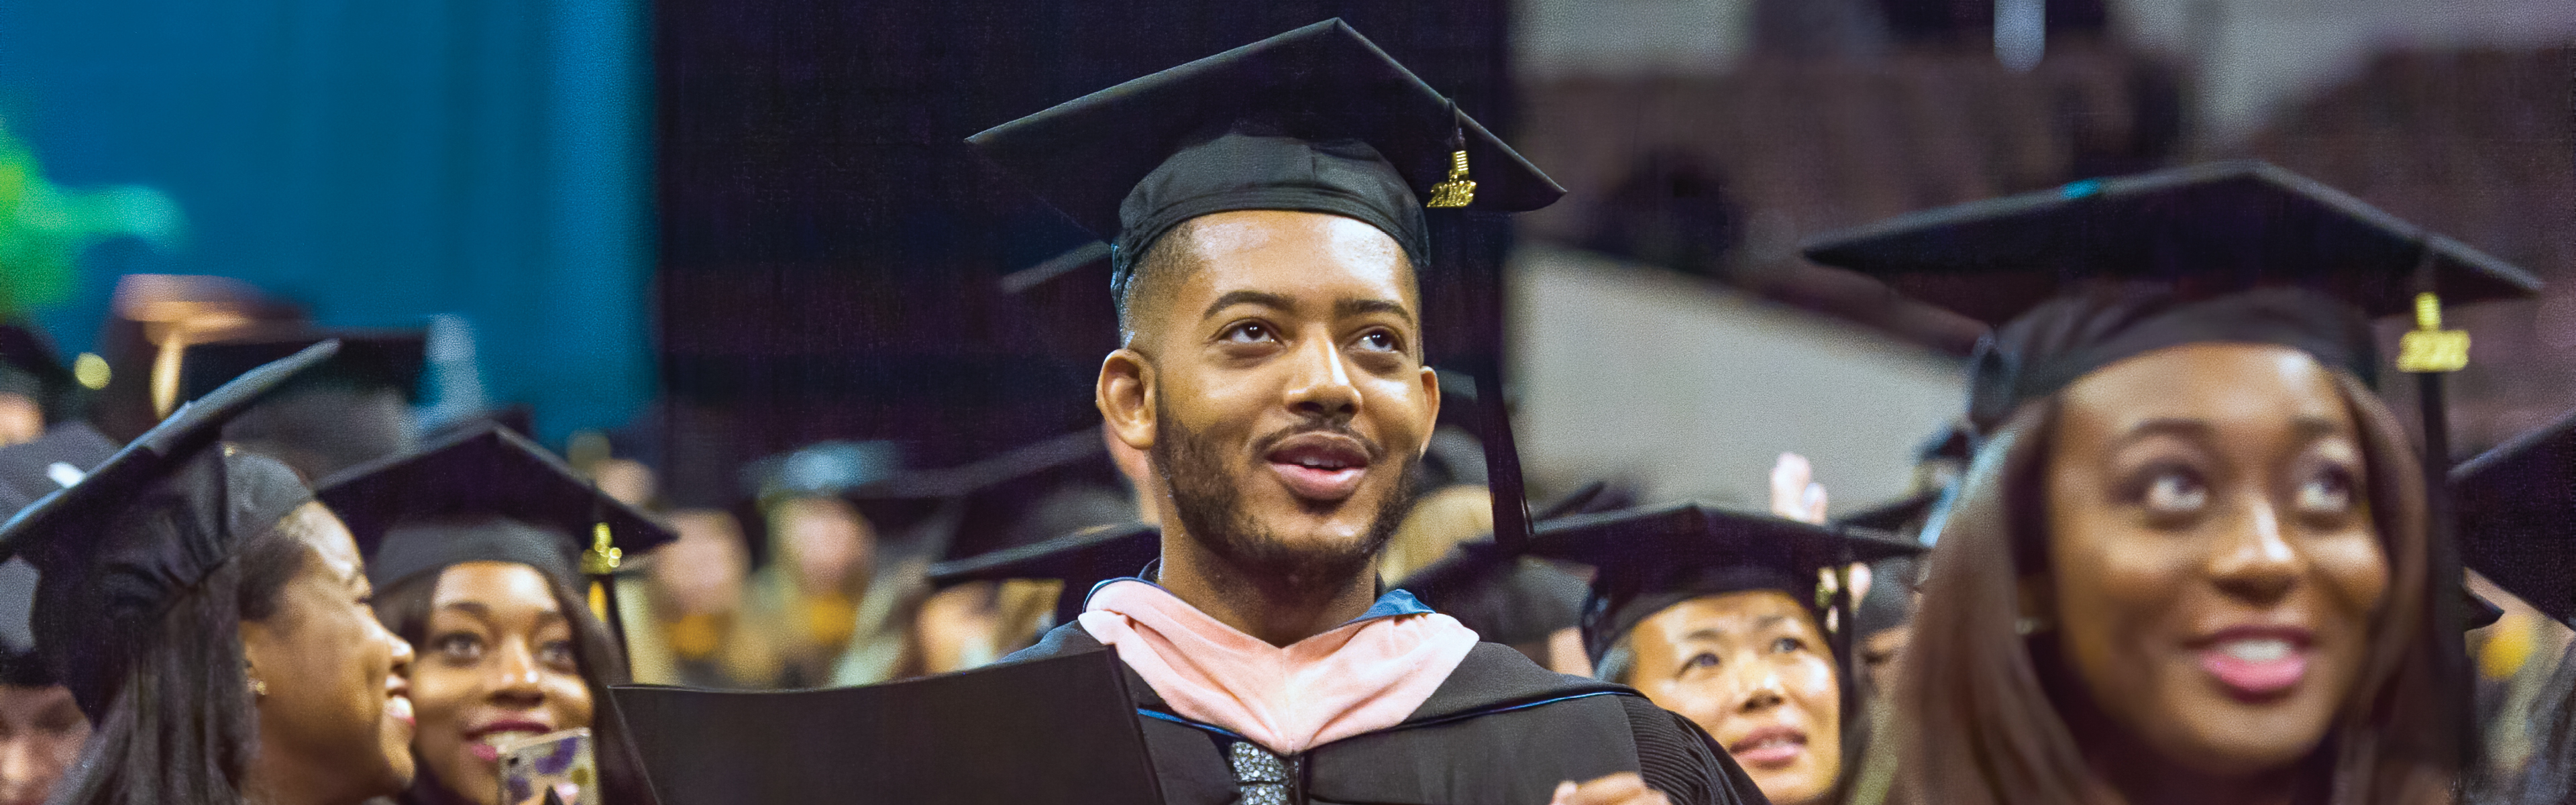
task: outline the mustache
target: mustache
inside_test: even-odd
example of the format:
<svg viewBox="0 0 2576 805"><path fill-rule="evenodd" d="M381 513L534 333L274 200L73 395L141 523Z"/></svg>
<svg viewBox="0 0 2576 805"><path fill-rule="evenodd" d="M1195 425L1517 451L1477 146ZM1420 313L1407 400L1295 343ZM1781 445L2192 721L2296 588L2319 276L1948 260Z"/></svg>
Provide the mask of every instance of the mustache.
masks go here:
<svg viewBox="0 0 2576 805"><path fill-rule="evenodd" d="M1299 423L1282 428L1265 435L1255 441L1254 456L1268 455L1281 442L1303 435L1321 433L1343 436L1358 442L1371 465L1379 463L1386 455L1385 449L1379 442L1360 433L1345 420L1318 418L1309 418Z"/></svg>

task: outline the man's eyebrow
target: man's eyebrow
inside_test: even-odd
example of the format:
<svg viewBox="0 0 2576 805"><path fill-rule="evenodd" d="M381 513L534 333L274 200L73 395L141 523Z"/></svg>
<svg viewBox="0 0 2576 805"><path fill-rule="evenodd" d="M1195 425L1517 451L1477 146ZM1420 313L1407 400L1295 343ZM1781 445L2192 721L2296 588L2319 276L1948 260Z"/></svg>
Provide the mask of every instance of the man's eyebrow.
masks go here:
<svg viewBox="0 0 2576 805"><path fill-rule="evenodd" d="M1387 313L1401 318L1408 324L1414 323L1414 317L1411 311L1399 302L1380 299L1358 298L1346 298L1336 302L1333 310L1335 318L1346 318L1373 313Z"/></svg>
<svg viewBox="0 0 2576 805"><path fill-rule="evenodd" d="M1212 317L1224 309L1240 304L1250 304L1283 310L1293 310L1295 306L1294 301L1285 295L1261 291L1239 290L1224 294L1214 301L1202 314L1202 319Z"/></svg>

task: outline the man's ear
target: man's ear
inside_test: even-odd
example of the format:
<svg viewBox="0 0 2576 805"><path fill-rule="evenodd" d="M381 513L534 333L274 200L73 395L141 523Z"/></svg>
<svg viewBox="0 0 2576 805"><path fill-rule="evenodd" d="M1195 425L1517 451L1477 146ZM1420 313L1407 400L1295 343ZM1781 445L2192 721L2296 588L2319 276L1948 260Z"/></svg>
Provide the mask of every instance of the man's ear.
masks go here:
<svg viewBox="0 0 2576 805"><path fill-rule="evenodd" d="M1112 433L1125 444L1138 450L1152 450L1157 424L1156 377L1153 365L1144 355L1132 349L1122 348L1111 353L1105 358L1096 382L1095 403Z"/></svg>
<svg viewBox="0 0 2576 805"><path fill-rule="evenodd" d="M1426 437L1417 452L1417 457L1426 456L1431 441L1427 436L1436 425L1441 403L1441 390L1437 370L1427 365L1420 368L1419 379L1423 386L1426 411L1423 422L1432 423L1432 427L1425 430Z"/></svg>

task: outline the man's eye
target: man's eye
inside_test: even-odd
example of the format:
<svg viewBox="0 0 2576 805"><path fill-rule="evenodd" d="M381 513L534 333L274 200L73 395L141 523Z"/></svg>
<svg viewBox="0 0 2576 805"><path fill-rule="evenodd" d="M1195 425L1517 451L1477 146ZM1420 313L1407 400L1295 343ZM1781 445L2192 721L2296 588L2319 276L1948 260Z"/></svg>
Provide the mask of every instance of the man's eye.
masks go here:
<svg viewBox="0 0 2576 805"><path fill-rule="evenodd" d="M1274 332L1267 325L1256 322L1246 322L1230 328L1223 334L1222 339L1232 343L1256 343L1276 340Z"/></svg>

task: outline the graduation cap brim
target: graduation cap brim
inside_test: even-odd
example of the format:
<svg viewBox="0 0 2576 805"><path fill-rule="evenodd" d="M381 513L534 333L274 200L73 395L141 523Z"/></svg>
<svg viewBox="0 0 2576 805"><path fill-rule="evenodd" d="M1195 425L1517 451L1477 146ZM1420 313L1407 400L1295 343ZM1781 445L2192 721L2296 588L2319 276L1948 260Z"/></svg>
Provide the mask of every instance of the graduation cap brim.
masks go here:
<svg viewBox="0 0 2576 805"><path fill-rule="evenodd" d="M1057 623L1065 623L1079 613L1091 590L1103 581L1137 575L1160 555L1160 533L1157 527L1140 522L1092 527L1044 541L933 564L928 571L928 581L941 587L970 581L1053 580L1064 582L1057 606Z"/></svg>
<svg viewBox="0 0 2576 805"><path fill-rule="evenodd" d="M1544 208L1565 191L1473 118L1450 114L1450 101L1337 17L1120 84L973 135L969 143L1073 220L1106 241L1121 231L1120 206L1141 180L1212 125L1240 119L1263 119L1284 125L1286 134L1319 139L1357 138L1373 145L1422 199L1448 174L1451 136L1463 130L1476 190L1471 209L1512 212Z"/></svg>
<svg viewBox="0 0 2576 805"><path fill-rule="evenodd" d="M2561 623L2576 619L2576 413L2543 428L2523 435L2456 466L2449 475L2458 517L2456 535L2464 564Z"/></svg>
<svg viewBox="0 0 2576 805"><path fill-rule="evenodd" d="M339 340L342 346L338 356L310 374L308 382L329 381L362 388L387 388L399 390L407 400L417 400L425 362L426 330L332 330L277 337L258 337L187 345L180 358L178 385L183 399L219 385L254 367L284 357L324 339Z"/></svg>
<svg viewBox="0 0 2576 805"><path fill-rule="evenodd" d="M608 698L631 732L635 753L660 805L792 805L853 799L874 802L1009 802L1029 805L1162 802L1162 796L1116 653L1100 651L998 665L939 677L869 686L781 692L738 692L627 685L610 686Z"/></svg>
<svg viewBox="0 0 2576 805"><path fill-rule="evenodd" d="M2429 258L2437 292L2447 306L2533 295L2541 285L2536 276L2454 239L2428 232L2342 192L2268 163L2231 160L2122 177L2078 181L2058 188L1916 212L1816 239L1803 249L1809 260L1877 276L1905 295L1997 326L2083 280L2162 280L2211 293L2268 285L2298 285L2346 300L2374 318L2413 310L2417 270Z"/></svg>
<svg viewBox="0 0 2576 805"><path fill-rule="evenodd" d="M30 541L91 532L102 526L82 527L83 519L103 522L125 508L113 503L114 496L136 489L167 473L174 464L188 460L220 439L222 425L292 380L331 359L341 347L337 340L326 340L249 371L186 404L121 449L76 484L42 498L0 525L0 557L16 555L30 547Z"/></svg>
<svg viewBox="0 0 2576 805"><path fill-rule="evenodd" d="M365 555L376 556L388 532L407 522L493 514L551 530L573 540L574 552L589 547L595 524L607 523L614 548L633 556L675 540L677 535L634 507L610 497L550 452L506 427L487 423L449 435L415 452L362 465L323 480L315 496L342 518Z"/></svg>
<svg viewBox="0 0 2576 805"><path fill-rule="evenodd" d="M1892 557L1920 555L1922 545L1871 529L1817 525L1766 515L1740 513L1694 504L1678 504L1577 516L1542 524L1537 528L1529 551L1532 555L1592 565L1602 574L1657 573L1680 567L1758 566L1778 570L1803 581L1813 570L1851 562L1871 562Z"/></svg>

